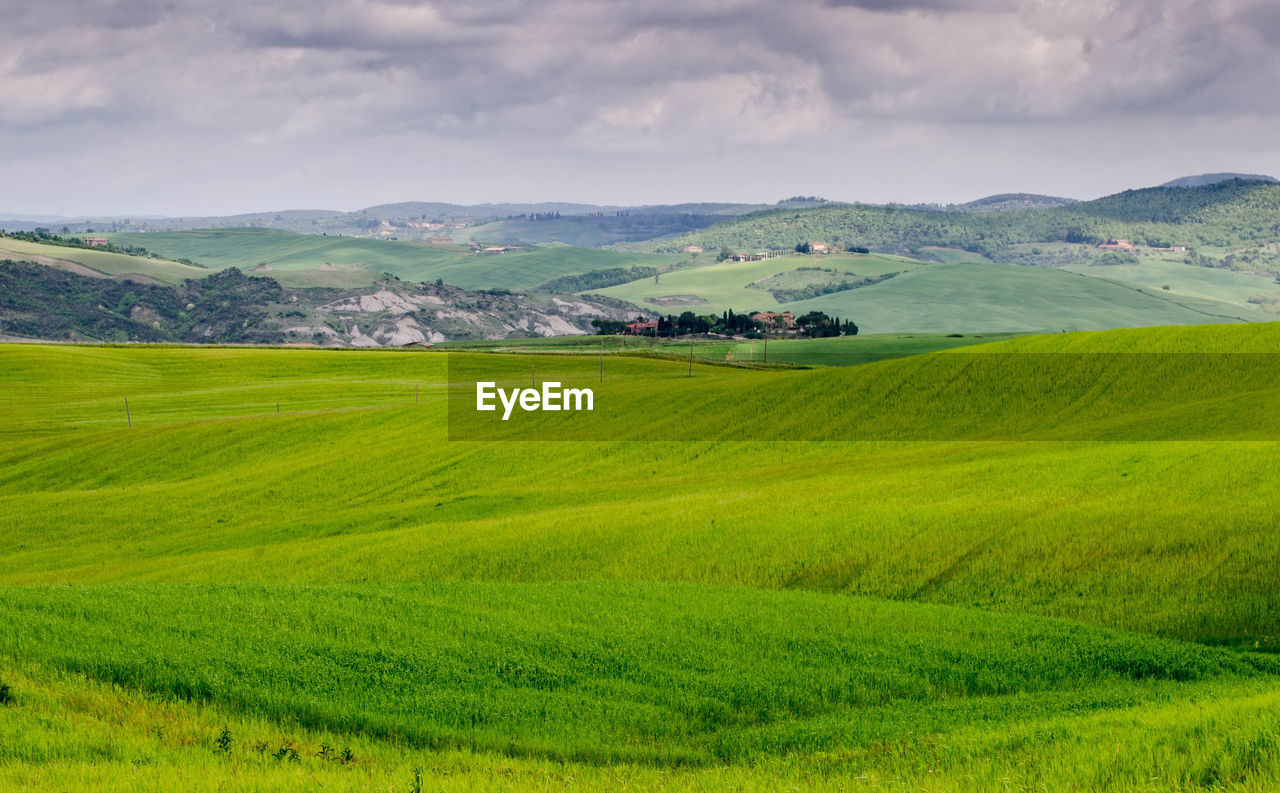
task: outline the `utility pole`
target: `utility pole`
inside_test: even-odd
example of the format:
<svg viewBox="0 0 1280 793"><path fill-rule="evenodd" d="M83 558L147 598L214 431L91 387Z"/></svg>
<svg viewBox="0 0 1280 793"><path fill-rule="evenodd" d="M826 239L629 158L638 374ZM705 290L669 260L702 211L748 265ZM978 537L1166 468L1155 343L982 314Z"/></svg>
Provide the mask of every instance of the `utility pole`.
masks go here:
<svg viewBox="0 0 1280 793"><path fill-rule="evenodd" d="M531 365L531 376L532 384L533 388L537 389L536 375L535 371L536 367L533 365Z"/></svg>
<svg viewBox="0 0 1280 793"><path fill-rule="evenodd" d="M128 400L126 395L124 398L126 410L126 414L128 426L131 428L131 415Z"/></svg>
<svg viewBox="0 0 1280 793"><path fill-rule="evenodd" d="M603 382L603 357L605 346L605 340L602 335L601 342L601 347L599 359L599 378L600 382Z"/></svg>
<svg viewBox="0 0 1280 793"><path fill-rule="evenodd" d="M689 362L689 367L688 376L691 377L692 375L693 355L694 349L694 342L692 336L690 339Z"/></svg>
<svg viewBox="0 0 1280 793"><path fill-rule="evenodd" d="M767 363L767 338L768 340L767 329L764 334L763 357L761 362Z"/></svg>

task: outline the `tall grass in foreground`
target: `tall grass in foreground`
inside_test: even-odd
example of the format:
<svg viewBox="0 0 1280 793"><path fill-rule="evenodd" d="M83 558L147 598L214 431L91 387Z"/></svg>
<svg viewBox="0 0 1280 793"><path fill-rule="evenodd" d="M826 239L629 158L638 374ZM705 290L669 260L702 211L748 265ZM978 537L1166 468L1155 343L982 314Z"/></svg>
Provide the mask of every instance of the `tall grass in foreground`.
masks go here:
<svg viewBox="0 0 1280 793"><path fill-rule="evenodd" d="M1053 712L1024 708L1018 721L979 720L940 731L916 730L889 740L828 752L758 756L749 762L674 766L650 763L591 764L462 749L427 750L397 741L276 721L224 706L171 700L35 665L0 663L18 698L0 717L0 790L55 791L86 789L111 793L248 790L287 791L316 788L342 791L407 790L414 768L423 769L424 789L449 791L640 790L699 791L876 790L972 793L979 791L1273 791L1280 782L1280 698L1269 680L1180 685L1181 694L1139 705L1102 710L1092 706ZM230 752L218 753L216 740L225 728L236 738ZM350 761L319 756L327 745L350 753ZM298 761L275 760L275 753L285 745L295 750Z"/></svg>
<svg viewBox="0 0 1280 793"><path fill-rule="evenodd" d="M1250 680L1280 681L1280 661L1152 638L1113 633L1076 624L943 607L801 593L647 584L582 584L335 587L186 587L6 588L0 601L0 620L10 627L0 638L0 655L56 667L173 700L206 703L305 727L403 741L424 748L460 747L585 762L638 761L697 765L792 753L838 752L902 739L910 734L1165 703Z"/></svg>

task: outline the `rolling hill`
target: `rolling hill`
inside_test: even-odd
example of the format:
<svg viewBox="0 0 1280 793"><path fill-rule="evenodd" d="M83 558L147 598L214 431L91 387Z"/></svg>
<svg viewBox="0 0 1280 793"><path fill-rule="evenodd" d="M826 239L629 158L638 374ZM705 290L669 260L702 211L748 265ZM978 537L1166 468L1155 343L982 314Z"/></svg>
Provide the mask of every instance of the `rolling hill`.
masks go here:
<svg viewBox="0 0 1280 793"><path fill-rule="evenodd" d="M840 369L739 369L646 357L264 349L0 345L0 615L7 627L0 639L0 786L128 791L190 779L192 788L325 789L501 788L852 789L869 785L936 790L1043 789L1266 789L1278 781L1280 603L1272 579L1280 489L1275 476L1278 324L1054 334ZM458 440L450 379L594 378L603 364L598 403L616 436L606 440ZM859 429L897 421L913 440L891 441ZM812 440L849 431L866 440ZM1127 443L1099 442L1126 426Z"/></svg>
<svg viewBox="0 0 1280 793"><path fill-rule="evenodd" d="M471 292L441 284L407 284L390 279L362 289L284 288L274 278L246 275L234 267L174 286L88 277L38 264L0 260L0 333L20 339L89 342L178 342L204 344L294 344L361 347L435 343L453 339L504 339L534 336L577 336L595 331L592 320L630 320L636 309L613 300L550 292L523 295L504 292Z"/></svg>
<svg viewBox="0 0 1280 793"><path fill-rule="evenodd" d="M1275 177L1257 174L1228 173L1210 173L1181 177L1162 184L1160 187L1199 187L1216 184L1227 181L1238 180L1263 182L1275 184L1279 181Z"/></svg>
<svg viewBox="0 0 1280 793"><path fill-rule="evenodd" d="M553 245L499 254L474 254L463 246L446 246L342 236L306 235L274 230L247 228L137 234L125 233L104 235L118 244L143 246L157 254L190 259L212 269L236 268L267 273L289 286L348 285L350 281L370 283L387 273L409 282L444 280L448 284L466 289L524 289L558 276L639 264L667 265L682 261L683 256L656 256Z"/></svg>
<svg viewBox="0 0 1280 793"><path fill-rule="evenodd" d="M1280 273L1280 222L1280 185L1238 179L1197 187L1162 187L1128 191L1107 197L1054 208L1003 212L955 212L861 205L839 205L801 210L771 210L740 216L701 230L669 238L624 246L639 251L674 252L694 244L709 250L791 250L799 241L820 240L840 246L857 245L884 252L919 255L929 246L967 250L998 261L1053 265L1054 259L1023 249L1014 255L1016 246L1040 243L1075 243L1074 258L1087 260L1097 255L1094 245L1109 239L1128 239L1147 246L1183 245L1198 248L1206 263L1231 265L1226 256L1233 252L1256 252L1246 269Z"/></svg>
<svg viewBox="0 0 1280 793"><path fill-rule="evenodd" d="M661 274L657 282L650 278L592 292L623 300L663 314L691 310L698 314L756 310L786 310L798 315L814 310L854 320L865 333L936 332L993 332L1097 329L1159 325L1259 321L1270 318L1244 297L1245 292L1274 290L1271 279L1239 275L1239 285L1220 284L1221 279L1190 280L1207 270L1183 265L1168 265L1166 269L1154 264L1136 284L1127 268L1088 268L1078 272L987 263L924 263L892 256L787 256L757 262L725 263ZM800 267L819 267L868 275L898 273L889 279L804 300L779 303L770 292L749 286L760 278ZM1177 293L1161 289L1172 280L1179 285ZM1180 272L1186 272L1186 280L1175 280Z"/></svg>
<svg viewBox="0 0 1280 793"><path fill-rule="evenodd" d="M952 211L979 212L999 212L1049 208L1079 203L1076 199L1028 193L1006 193L988 196L949 207Z"/></svg>
<svg viewBox="0 0 1280 793"><path fill-rule="evenodd" d="M111 278L146 283L179 284L185 279L206 277L211 272L203 268L164 259L141 257L89 249L57 246L0 236L0 259L31 261L68 272L98 278Z"/></svg>

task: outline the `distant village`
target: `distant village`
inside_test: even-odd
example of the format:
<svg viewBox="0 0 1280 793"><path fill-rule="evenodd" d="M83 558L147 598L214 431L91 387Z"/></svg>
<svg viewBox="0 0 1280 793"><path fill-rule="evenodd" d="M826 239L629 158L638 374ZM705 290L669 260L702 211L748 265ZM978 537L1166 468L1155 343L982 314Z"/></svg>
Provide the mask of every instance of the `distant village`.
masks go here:
<svg viewBox="0 0 1280 793"><path fill-rule="evenodd" d="M714 336L724 338L762 338L775 335L815 338L856 335L859 329L855 323L815 310L798 316L789 311L758 311L739 315L730 309L719 315L699 316L688 310L678 315L659 316L653 319L639 318L631 322L613 322L605 320L593 320L592 325L596 327L598 335L616 335L648 337Z"/></svg>

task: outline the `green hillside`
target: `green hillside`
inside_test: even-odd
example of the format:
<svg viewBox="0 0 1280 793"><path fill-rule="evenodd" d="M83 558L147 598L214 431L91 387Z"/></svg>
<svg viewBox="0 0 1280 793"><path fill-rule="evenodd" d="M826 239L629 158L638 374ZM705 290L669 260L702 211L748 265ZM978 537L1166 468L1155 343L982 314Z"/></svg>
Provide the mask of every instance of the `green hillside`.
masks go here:
<svg viewBox="0 0 1280 793"><path fill-rule="evenodd" d="M467 248L355 237L306 235L267 229L239 228L159 233L121 233L105 235L120 245L139 245L162 255L190 259L210 268L222 269L234 266L249 271L265 265L270 275L288 286L344 285L352 279L369 283L387 273L411 282L443 280L448 284L466 289L515 289L533 286L558 276L637 264L660 265L683 260L678 256L653 256L554 245L501 254L472 254ZM328 283L335 278L342 284Z"/></svg>
<svg viewBox="0 0 1280 793"><path fill-rule="evenodd" d="M657 280L648 278L617 286L589 291L631 302L653 312L678 314L685 309L699 314L720 313L730 308L740 311L777 309L781 305L770 291L752 284L776 274L793 272L802 267L819 267L862 276L875 276L909 270L920 265L920 262L894 256L840 254L831 256L813 257L798 255L784 256L751 262L715 262L707 255L703 266L660 274Z"/></svg>
<svg viewBox="0 0 1280 793"><path fill-rule="evenodd" d="M729 210L718 213L666 212L637 212L633 214L577 215L532 219L525 217L498 219L467 228L451 230L450 236L459 241L473 240L533 244L555 242L591 248L620 242L646 240L680 233L708 226L735 212Z"/></svg>
<svg viewBox="0 0 1280 793"><path fill-rule="evenodd" d="M1280 601L1272 571L1280 546L1272 517L1280 508L1278 323L1053 334L842 368L734 368L626 354L588 355L217 348L0 345L0 685L0 787L97 790L238 789L414 790L416 768L422 789L913 790L1267 790L1280 784ZM607 418L615 440L460 441L448 373L463 383L557 377L598 387L596 413L522 418L571 423Z"/></svg>
<svg viewBox="0 0 1280 793"><path fill-rule="evenodd" d="M177 284L188 278L203 278L209 274L209 270L169 260L133 256L90 249L50 245L0 236L0 260L31 261L75 273L97 277L125 277L134 276L137 281Z"/></svg>
<svg viewBox="0 0 1280 793"><path fill-rule="evenodd" d="M1179 245L1222 250L1214 259L1231 250L1248 250L1280 242L1280 185L1236 180L1206 186L1148 188L1055 208L986 213L936 211L863 205L836 205L803 210L770 210L744 215L694 232L632 245L635 250L675 252L692 243L713 251L725 246L738 250L789 250L805 240L821 240L841 246L858 245L881 251L919 255L929 246L967 250L1003 261L1012 246L1035 243L1081 242L1079 256L1087 256L1098 242L1122 237L1148 246ZM1280 255L1273 252L1250 268L1280 273Z"/></svg>
<svg viewBox="0 0 1280 793"><path fill-rule="evenodd" d="M662 274L656 284L651 278L592 292L629 301L652 311L677 314L687 309L700 314L755 310L789 310L797 315L814 310L854 320L865 333L939 332L1005 332L1035 330L1067 330L1267 320L1257 307L1239 300L1240 293L1190 281L1203 269L1177 265L1187 272L1176 293L1102 277L1089 277L1064 270L977 263L927 264L879 256L794 256L747 263L732 263ZM875 284L780 305L769 292L747 287L754 279L802 265L848 269L865 275L902 270L901 274ZM1091 275L1127 275L1126 268L1091 268ZM1233 300L1227 303L1203 298L1205 292Z"/></svg>
<svg viewBox="0 0 1280 793"><path fill-rule="evenodd" d="M1080 696L1099 698L1101 707L1151 703L1220 685L1280 683L1280 662L1043 619L988 615L979 611L813 594L638 583L515 585L468 584L307 588L277 586L26 588L8 591L0 615L17 629L0 636L0 653L24 656L155 695L227 705L287 722L300 715L310 725L400 739L422 748L455 747L588 762L629 761L682 765L748 760L906 739L915 728L952 729L967 720L1004 720L1020 714L1029 698L1045 713L1067 714Z"/></svg>
<svg viewBox="0 0 1280 793"><path fill-rule="evenodd" d="M1153 256L1143 256L1132 262L1118 265L1102 266L1095 264L1082 264L1068 265L1065 269L1087 276L1105 278L1178 300L1190 297L1205 298L1234 306L1238 310L1257 311L1280 300L1280 285L1273 276L1210 267L1188 266L1182 262Z"/></svg>

